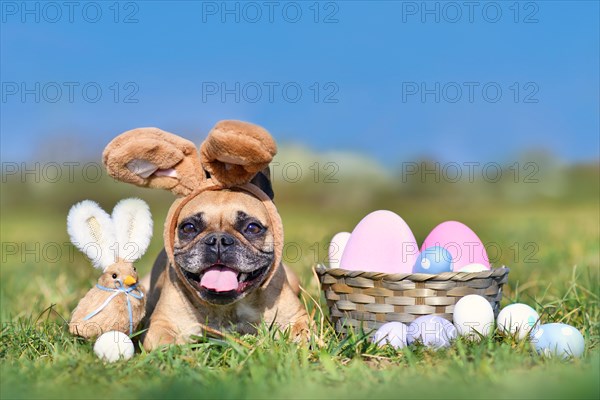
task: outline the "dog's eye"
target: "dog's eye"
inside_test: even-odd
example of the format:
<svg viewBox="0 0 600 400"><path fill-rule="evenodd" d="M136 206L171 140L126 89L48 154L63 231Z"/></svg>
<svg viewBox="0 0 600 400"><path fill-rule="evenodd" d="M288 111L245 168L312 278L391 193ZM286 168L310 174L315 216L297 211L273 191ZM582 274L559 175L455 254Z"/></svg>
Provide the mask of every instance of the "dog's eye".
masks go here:
<svg viewBox="0 0 600 400"><path fill-rule="evenodd" d="M115 273L113 273L112 276L113 279L117 279L117 274Z"/></svg>
<svg viewBox="0 0 600 400"><path fill-rule="evenodd" d="M258 234L262 232L263 228L260 224L256 223L249 223L245 229L244 231L245 233L254 234Z"/></svg>
<svg viewBox="0 0 600 400"><path fill-rule="evenodd" d="M192 223L188 222L183 224L179 227L181 233L188 235L192 234L197 233L197 229L195 225Z"/></svg>

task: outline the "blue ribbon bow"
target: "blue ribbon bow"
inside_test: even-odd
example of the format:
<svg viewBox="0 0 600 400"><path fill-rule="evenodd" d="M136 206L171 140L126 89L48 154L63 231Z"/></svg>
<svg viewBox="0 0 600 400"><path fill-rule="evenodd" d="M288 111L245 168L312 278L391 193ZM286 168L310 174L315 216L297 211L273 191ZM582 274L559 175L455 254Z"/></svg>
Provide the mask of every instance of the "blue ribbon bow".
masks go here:
<svg viewBox="0 0 600 400"><path fill-rule="evenodd" d="M127 302L129 321L129 334L132 335L133 331L133 319L131 302L129 296L131 296L136 299L141 300L144 296L143 292L137 288L138 284L137 283L133 285L128 288L124 288L124 286L121 280L116 280L117 285L115 288L111 288L105 287L99 284L96 284L96 287L102 290L114 293L107 298L97 309L89 314L82 319L86 321L93 317L102 311L115 297L121 293L124 293L126 298Z"/></svg>

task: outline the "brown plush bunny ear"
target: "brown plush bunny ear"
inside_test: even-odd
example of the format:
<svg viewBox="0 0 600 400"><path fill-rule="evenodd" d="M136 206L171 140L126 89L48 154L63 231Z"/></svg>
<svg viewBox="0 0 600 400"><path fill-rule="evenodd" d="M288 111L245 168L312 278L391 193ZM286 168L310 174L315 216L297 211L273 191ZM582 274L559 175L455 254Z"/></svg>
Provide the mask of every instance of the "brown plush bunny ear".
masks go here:
<svg viewBox="0 0 600 400"><path fill-rule="evenodd" d="M204 173L202 169L195 145L191 142L176 135L161 130L157 128L138 128L123 133L115 138L108 144L103 153L103 162L109 174L116 179L139 186L166 189L177 195L186 195L198 187L204 179Z"/></svg>
<svg viewBox="0 0 600 400"><path fill-rule="evenodd" d="M202 165L211 175L212 180L226 187L245 184L251 181L257 173L267 167L275 155L277 150L275 142L269 133L261 127L250 123L232 120L225 120L217 123L202 144L200 149Z"/></svg>

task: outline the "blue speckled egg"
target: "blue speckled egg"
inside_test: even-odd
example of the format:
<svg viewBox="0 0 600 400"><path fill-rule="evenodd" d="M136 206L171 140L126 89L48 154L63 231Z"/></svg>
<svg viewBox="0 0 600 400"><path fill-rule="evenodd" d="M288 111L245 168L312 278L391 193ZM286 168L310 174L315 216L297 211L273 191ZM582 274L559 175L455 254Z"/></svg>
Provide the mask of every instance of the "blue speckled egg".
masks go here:
<svg viewBox="0 0 600 400"><path fill-rule="evenodd" d="M581 357L584 351L585 343L582 334L575 328L569 325L561 323L548 323L540 326L531 333L531 341L538 353L548 357L557 356L566 359L570 357Z"/></svg>
<svg viewBox="0 0 600 400"><path fill-rule="evenodd" d="M392 346L397 349L404 348L407 344L407 326L400 322L390 322L383 325L378 329L374 335L373 340L378 346L382 347L388 344Z"/></svg>
<svg viewBox="0 0 600 400"><path fill-rule="evenodd" d="M452 271L453 267L453 261L450 252L444 248L439 246L434 246L428 248L421 252L414 265L412 272L415 273L437 274Z"/></svg>
<svg viewBox="0 0 600 400"><path fill-rule="evenodd" d="M426 315L415 319L408 327L407 342L409 345L415 342L420 342L426 346L436 349L450 346L450 341L457 337L457 330L451 322L439 316L431 315Z"/></svg>

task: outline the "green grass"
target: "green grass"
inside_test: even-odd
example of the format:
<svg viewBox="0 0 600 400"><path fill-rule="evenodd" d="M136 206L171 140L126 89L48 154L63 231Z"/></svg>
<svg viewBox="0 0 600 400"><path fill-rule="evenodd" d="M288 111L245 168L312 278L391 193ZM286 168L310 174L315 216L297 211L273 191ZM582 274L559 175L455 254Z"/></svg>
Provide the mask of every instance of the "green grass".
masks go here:
<svg viewBox="0 0 600 400"><path fill-rule="evenodd" d="M316 336L308 346L297 346L263 326L258 335L238 337L244 344L200 337L198 343L149 353L141 352L129 361L105 365L94 356L91 343L71 336L64 325L73 308L98 277L88 261L68 244L64 220L69 206L82 198L100 199L103 206L110 209L119 198L135 194L149 201L155 218L155 235L149 252L138 264L142 272L148 271L160 247L161 230L170 197L134 189L113 182L100 192L83 186L59 197L55 189L32 195L33 200L22 204L9 197L3 197L1 233L3 242L0 287L2 329L0 339L0 398L428 398L595 398L600 398L600 334L599 265L600 244L598 198L586 201L456 201L427 196L419 199L393 192L344 205L318 197L300 198L282 195L278 201L286 229L287 262L300 276L307 293L321 301L317 306L308 296L304 298L317 324ZM541 313L544 322L565 322L578 328L585 336L586 348L583 358L564 362L540 357L527 344L496 335L478 344L459 340L450 349L434 352L417 346L404 349L376 348L361 332L344 339L334 333L318 306L325 306L310 268L326 259L326 242L336 231L349 230L369 211L383 207L398 212L412 227L419 242L437 223L449 219L461 220L473 228L485 242L492 242L503 251L493 263L511 267L502 305L517 301L528 303ZM42 251L47 243L59 243L63 249L59 259ZM23 246L41 245L37 254L24 254ZM35 210L31 205L42 198L48 200ZM5 244L17 243L16 255Z"/></svg>
<svg viewBox="0 0 600 400"><path fill-rule="evenodd" d="M597 398L599 368L597 354L589 351L584 359L567 362L544 359L533 354L527 344L514 342L507 338L494 337L481 343L456 342L451 349L435 352L418 347L397 352L391 349L378 349L361 334L342 341L329 330L324 333L325 345L298 346L283 339L275 339L266 327L258 335L241 337L247 348L234 342L203 338L198 344L169 348L163 351L138 354L133 360L104 365L93 356L90 344L70 336L61 324L43 320L22 319L3 327L0 354L4 361L2 367L2 398L80 398L84 397L139 398L505 398Z"/></svg>

